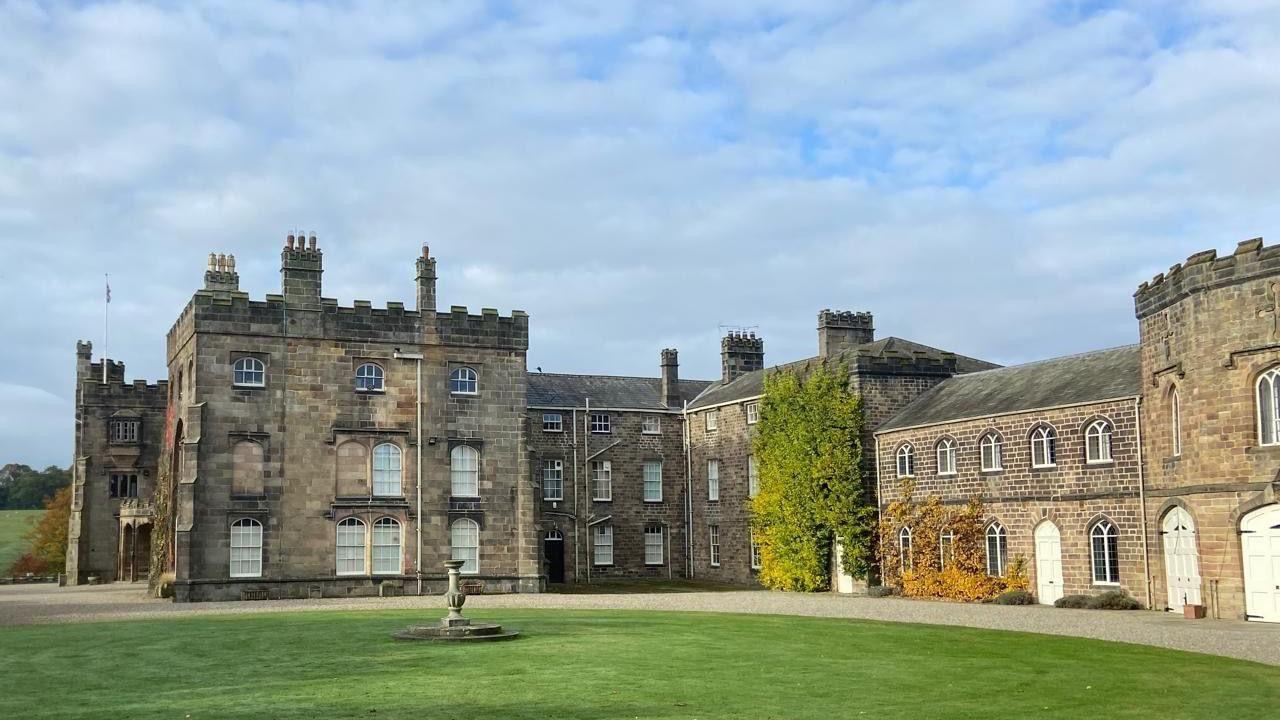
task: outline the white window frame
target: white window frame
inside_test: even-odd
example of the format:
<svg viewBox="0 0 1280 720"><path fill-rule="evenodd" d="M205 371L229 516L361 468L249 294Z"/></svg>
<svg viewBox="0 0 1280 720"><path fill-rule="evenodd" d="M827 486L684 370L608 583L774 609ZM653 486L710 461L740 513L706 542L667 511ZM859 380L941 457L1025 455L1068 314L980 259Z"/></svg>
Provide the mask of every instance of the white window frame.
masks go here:
<svg viewBox="0 0 1280 720"><path fill-rule="evenodd" d="M242 356L233 362L233 387L250 388L258 388L265 387L265 365L260 359L250 356Z"/></svg>
<svg viewBox="0 0 1280 720"><path fill-rule="evenodd" d="M753 531L749 531L749 557L750 567L753 571L762 569L762 552L759 543L755 540Z"/></svg>
<svg viewBox="0 0 1280 720"><path fill-rule="evenodd" d="M643 416L642 423L642 434L649 435L661 435L661 418L655 415Z"/></svg>
<svg viewBox="0 0 1280 720"><path fill-rule="evenodd" d="M938 471L938 475L943 476L951 476L957 474L956 464L957 456L956 442L950 438L943 438L937 442L936 451L936 458Z"/></svg>
<svg viewBox="0 0 1280 720"><path fill-rule="evenodd" d="M751 402L746 404L745 409L746 424L751 425L757 424L759 420L759 402Z"/></svg>
<svg viewBox="0 0 1280 720"><path fill-rule="evenodd" d="M609 413L591 413L589 416L589 425L591 434L611 434L611 425Z"/></svg>
<svg viewBox="0 0 1280 720"><path fill-rule="evenodd" d="M347 517L338 523L336 527L336 566L335 571L337 576L361 576L367 574L367 563L368 543L366 523L356 517ZM350 541L359 540L358 545Z"/></svg>
<svg viewBox="0 0 1280 720"><path fill-rule="evenodd" d="M374 522L371 529L371 566L373 575L399 575L403 573L403 541L404 537L403 528L399 521L391 517L382 517ZM395 542L388 542L389 537ZM395 549L388 553L389 548Z"/></svg>
<svg viewBox="0 0 1280 720"><path fill-rule="evenodd" d="M985 434L980 441L980 456L981 470L985 472L1003 471L1003 444L1002 437L997 433L993 431Z"/></svg>
<svg viewBox="0 0 1280 720"><path fill-rule="evenodd" d="M366 362L357 367L355 375L355 392L374 393L385 392L385 371L378 363Z"/></svg>
<svg viewBox="0 0 1280 720"><path fill-rule="evenodd" d="M913 569L912 547L912 533L909 527L903 526L898 533L900 568L902 571L909 571Z"/></svg>
<svg viewBox="0 0 1280 720"><path fill-rule="evenodd" d="M644 529L644 565L649 566L660 566L666 564L665 529L660 525L646 525Z"/></svg>
<svg viewBox="0 0 1280 720"><path fill-rule="evenodd" d="M914 455L914 449L912 443L905 443L898 448L895 454L896 473L898 478L907 478L914 477L915 472Z"/></svg>
<svg viewBox="0 0 1280 720"><path fill-rule="evenodd" d="M755 455L748 455L748 499L754 499L759 493L760 489L759 468Z"/></svg>
<svg viewBox="0 0 1280 720"><path fill-rule="evenodd" d="M612 485L611 460L596 460L591 462L590 467L592 475L592 500L598 502L612 501Z"/></svg>
<svg viewBox="0 0 1280 720"><path fill-rule="evenodd" d="M720 567L720 552L719 529L718 524L710 524L708 527L709 551L709 562L712 567Z"/></svg>
<svg viewBox="0 0 1280 720"><path fill-rule="evenodd" d="M480 528L478 523L471 519L463 517L453 521L450 525L450 539L451 559L464 561L464 565L460 570L461 574L470 575L480 574Z"/></svg>
<svg viewBox="0 0 1280 720"><path fill-rule="evenodd" d="M1107 464L1113 462L1112 450L1113 426L1108 420L1100 419L1091 423L1085 431L1086 464Z"/></svg>
<svg viewBox="0 0 1280 720"><path fill-rule="evenodd" d="M450 450L450 458L451 496L456 497L479 497L479 451L470 445L460 444Z"/></svg>
<svg viewBox="0 0 1280 720"><path fill-rule="evenodd" d="M1180 411L1180 396L1176 386L1171 389L1170 396L1170 411L1173 457L1180 457L1182 452L1181 424Z"/></svg>
<svg viewBox="0 0 1280 720"><path fill-rule="evenodd" d="M594 566L612 566L614 562L613 526L607 523L600 523L594 527L592 535L592 561Z"/></svg>
<svg viewBox="0 0 1280 720"><path fill-rule="evenodd" d="M719 463L719 459L709 459L707 462L707 483L708 501L713 501L718 502L720 498Z"/></svg>
<svg viewBox="0 0 1280 720"><path fill-rule="evenodd" d="M951 529L945 528L939 532L939 550L940 570L946 570L949 561L954 564L955 548L955 534Z"/></svg>
<svg viewBox="0 0 1280 720"><path fill-rule="evenodd" d="M382 497L391 496L403 496L403 485L402 452L400 448L392 443L380 443L374 447L372 455L372 481L371 486L373 495Z"/></svg>
<svg viewBox="0 0 1280 720"><path fill-rule="evenodd" d="M1052 468L1057 466L1056 457L1056 430L1049 425L1039 425L1032 432L1030 440L1032 464L1032 468ZM1037 450L1038 446L1043 453L1045 462L1037 461Z"/></svg>
<svg viewBox="0 0 1280 720"><path fill-rule="evenodd" d="M563 461L559 459L544 459L542 463L542 479L543 501L563 501Z"/></svg>
<svg viewBox="0 0 1280 720"><path fill-rule="evenodd" d="M245 578L262 577L263 525L258 520L251 518L240 518L231 524L229 542L229 576L233 578ZM237 567L242 568L238 572Z"/></svg>
<svg viewBox="0 0 1280 720"><path fill-rule="evenodd" d="M463 395L472 396L478 394L478 374L476 370L468 366L459 366L450 371L450 393L453 395Z"/></svg>
<svg viewBox="0 0 1280 720"><path fill-rule="evenodd" d="M1007 571L1008 552L1007 543L1007 531L998 521L994 521L986 528L986 563L988 575L994 577L1003 577ZM993 553L993 540L994 542L994 556Z"/></svg>
<svg viewBox="0 0 1280 720"><path fill-rule="evenodd" d="M711 409L706 411L704 415L705 431L710 432L718 431L718 417L719 413L718 409Z"/></svg>
<svg viewBox="0 0 1280 720"><path fill-rule="evenodd" d="M542 417L542 428L543 432L552 433L563 433L563 415L559 413L544 413Z"/></svg>
<svg viewBox="0 0 1280 720"><path fill-rule="evenodd" d="M1255 393L1259 444L1265 446L1280 445L1280 366L1264 372L1257 380Z"/></svg>
<svg viewBox="0 0 1280 720"><path fill-rule="evenodd" d="M663 502L663 462L659 460L649 460L644 462L643 469L643 502L658 503Z"/></svg>
<svg viewBox="0 0 1280 720"><path fill-rule="evenodd" d="M1119 586L1119 562L1118 553L1119 537L1118 530L1114 524L1106 519L1101 519L1092 524L1090 528L1090 552L1092 585ZM1099 542L1101 542L1101 559L1099 555ZM1098 567L1100 558L1103 563L1102 568ZM1100 579L1099 570L1102 570L1102 579Z"/></svg>

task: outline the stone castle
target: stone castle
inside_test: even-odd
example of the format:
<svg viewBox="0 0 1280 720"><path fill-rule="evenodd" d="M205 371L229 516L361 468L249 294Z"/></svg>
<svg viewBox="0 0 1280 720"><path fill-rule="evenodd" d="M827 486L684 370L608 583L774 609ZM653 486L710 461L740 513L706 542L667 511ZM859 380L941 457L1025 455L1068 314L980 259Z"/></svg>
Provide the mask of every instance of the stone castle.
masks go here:
<svg viewBox="0 0 1280 720"><path fill-rule="evenodd" d="M257 302L240 290L234 258L211 255L203 283L168 333L169 381L126 383L123 364L93 361L90 343L78 343L74 491L67 568L69 582L139 580L153 570L170 573L178 601L442 591L441 561L460 559L472 592L538 592L551 583L687 577L753 586L760 563L746 520L757 482L751 443L767 374L835 360L846 366L865 413L864 480L883 507L898 497L904 480L952 505L979 496L987 506L987 571L1003 575L1013 557L1024 557L1039 601L1121 587L1153 609L1204 605L1213 616L1280 622L1280 251L1249 240L1228 257L1201 252L1138 288L1138 344L1007 368L895 337L877 338L871 314L824 310L818 316L817 356L776 367L765 366L763 338L735 331L721 340L722 376L714 381L680 379L677 350L661 350L658 377L553 374L527 371L528 316L436 308L436 263L425 248L416 262L417 305L341 307L321 294L323 254L314 237L289 237L281 254L282 293ZM833 564L833 590L856 593L860 586ZM896 527L897 554L924 540Z"/></svg>

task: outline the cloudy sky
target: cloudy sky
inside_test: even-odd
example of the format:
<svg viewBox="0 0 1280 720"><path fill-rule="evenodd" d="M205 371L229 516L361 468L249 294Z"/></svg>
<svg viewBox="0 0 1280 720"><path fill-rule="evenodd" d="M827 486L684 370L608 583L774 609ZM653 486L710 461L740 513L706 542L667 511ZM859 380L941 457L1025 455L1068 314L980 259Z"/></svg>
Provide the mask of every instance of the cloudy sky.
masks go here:
<svg viewBox="0 0 1280 720"><path fill-rule="evenodd" d="M325 294L340 300L413 300L413 260L424 241L440 259L440 302L531 313L530 365L549 371L656 375L660 347L679 347L684 377L716 377L722 326L759 327L770 363L814 354L816 312L825 307L873 311L879 331L1007 364L1134 341L1131 294L1138 283L1195 251L1280 232L1280 10L1265 0L974 3L738 0L308 4L208 2L173 5L4 1L0 15L0 462L70 462L75 340L90 339L101 349L104 272L112 276L110 355L126 361L130 377L164 377L164 334L200 280L210 250L236 254L243 288L256 297L279 290L279 247L291 230L315 231L326 254Z"/></svg>

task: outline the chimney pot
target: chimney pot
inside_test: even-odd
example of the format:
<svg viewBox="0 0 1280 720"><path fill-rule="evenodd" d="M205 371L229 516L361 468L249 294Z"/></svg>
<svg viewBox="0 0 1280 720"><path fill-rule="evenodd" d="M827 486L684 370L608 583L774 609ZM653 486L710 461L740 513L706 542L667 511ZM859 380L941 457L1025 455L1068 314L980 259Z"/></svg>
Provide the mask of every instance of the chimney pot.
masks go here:
<svg viewBox="0 0 1280 720"><path fill-rule="evenodd" d="M315 251L317 246L317 239L314 233L312 233L309 238L309 246L311 251Z"/></svg>

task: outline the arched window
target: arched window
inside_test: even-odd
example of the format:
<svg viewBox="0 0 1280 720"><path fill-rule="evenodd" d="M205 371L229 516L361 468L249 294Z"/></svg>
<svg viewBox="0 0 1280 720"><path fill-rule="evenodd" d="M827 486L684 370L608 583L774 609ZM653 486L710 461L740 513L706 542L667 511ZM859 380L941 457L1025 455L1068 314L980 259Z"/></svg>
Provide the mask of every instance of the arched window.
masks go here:
<svg viewBox="0 0 1280 720"><path fill-rule="evenodd" d="M986 551L987 571L990 576L1001 577L1005 575L1007 564L1007 532L999 522L992 522L986 529Z"/></svg>
<svg viewBox="0 0 1280 720"><path fill-rule="evenodd" d="M937 465L937 472L941 475L948 475L956 473L956 446L955 441L949 438L944 438L938 442L936 447Z"/></svg>
<svg viewBox="0 0 1280 720"><path fill-rule="evenodd" d="M943 529L939 535L939 549L940 569L945 570L954 558L954 533L949 529Z"/></svg>
<svg viewBox="0 0 1280 720"><path fill-rule="evenodd" d="M478 497L478 453L474 448L464 445L459 445L450 452L451 472L451 494L456 497Z"/></svg>
<svg viewBox="0 0 1280 720"><path fill-rule="evenodd" d="M400 448L390 443L384 443L374 447L373 460L373 494L377 496L402 496L402 456Z"/></svg>
<svg viewBox="0 0 1280 720"><path fill-rule="evenodd" d="M1032 467L1051 467L1056 465L1056 433L1053 428L1041 425L1032 432L1030 442L1031 442Z"/></svg>
<svg viewBox="0 0 1280 720"><path fill-rule="evenodd" d="M467 367L457 367L451 372L450 379L450 389L453 394L477 394L478 389L477 374L474 369Z"/></svg>
<svg viewBox="0 0 1280 720"><path fill-rule="evenodd" d="M373 526L372 537L372 565L374 574L400 574L402 570L402 544L401 525L396 519L385 517L376 521Z"/></svg>
<svg viewBox="0 0 1280 720"><path fill-rule="evenodd" d="M262 577L262 525L257 520L245 518L232 523L230 531L230 577L236 578L253 577Z"/></svg>
<svg viewBox="0 0 1280 720"><path fill-rule="evenodd" d="M913 569L912 552L912 538L910 529L905 526L900 529L898 540L899 538L899 543L900 563L901 569L905 571Z"/></svg>
<svg viewBox="0 0 1280 720"><path fill-rule="evenodd" d="M366 542L366 528L364 523L357 518L351 517L341 521L337 527L336 556L336 571L338 575L361 575L365 573Z"/></svg>
<svg viewBox="0 0 1280 720"><path fill-rule="evenodd" d="M1002 469L1002 439L1000 435L994 432L989 432L980 439L981 469L985 471L997 471Z"/></svg>
<svg viewBox="0 0 1280 720"><path fill-rule="evenodd" d="M1086 446L1086 462L1093 463L1110 462L1112 458L1112 424L1105 420L1097 420L1089 425L1085 432Z"/></svg>
<svg viewBox="0 0 1280 720"><path fill-rule="evenodd" d="M379 365L372 363L366 363L359 366L356 371L356 391L361 392L380 392L384 390L384 371Z"/></svg>
<svg viewBox="0 0 1280 720"><path fill-rule="evenodd" d="M239 387L263 387L265 383L265 367L262 361L253 357L241 357L235 361L233 368L233 385Z"/></svg>
<svg viewBox="0 0 1280 720"><path fill-rule="evenodd" d="M1092 526L1091 535L1091 556L1093 572L1093 580L1095 584L1118 584L1119 580L1118 561L1118 533L1114 525L1109 520L1101 520Z"/></svg>
<svg viewBox="0 0 1280 720"><path fill-rule="evenodd" d="M1257 385L1257 396L1259 431L1259 442L1263 445L1273 445L1280 444L1280 366L1266 372L1259 379Z"/></svg>
<svg viewBox="0 0 1280 720"><path fill-rule="evenodd" d="M460 518L451 524L451 537L452 559L465 561L460 571L465 574L477 574L479 570L479 525L474 521L467 518Z"/></svg>
<svg viewBox="0 0 1280 720"><path fill-rule="evenodd" d="M1181 455L1181 447L1180 400L1178 391L1175 386L1170 392L1170 424L1173 456L1177 457Z"/></svg>
<svg viewBox="0 0 1280 720"><path fill-rule="evenodd" d="M897 476L901 478L914 476L914 451L912 445L908 443L901 446L898 450L896 455L897 463Z"/></svg>

